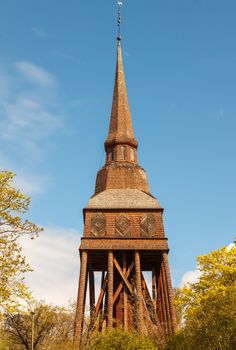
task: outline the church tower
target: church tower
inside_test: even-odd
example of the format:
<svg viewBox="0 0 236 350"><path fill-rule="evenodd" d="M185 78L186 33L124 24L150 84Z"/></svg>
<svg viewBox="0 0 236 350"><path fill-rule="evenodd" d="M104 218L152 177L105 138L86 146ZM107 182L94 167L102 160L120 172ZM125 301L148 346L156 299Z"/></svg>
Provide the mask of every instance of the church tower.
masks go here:
<svg viewBox="0 0 236 350"><path fill-rule="evenodd" d="M138 143L135 138L131 118L122 60L121 39L119 30L118 38L116 71L109 131L105 144L106 159L103 167L98 171L94 195L90 199L84 210L84 232L80 248L81 263L74 338L76 344L80 344L82 337L84 325L86 296L88 291L90 310L90 329L104 330L119 326L126 330L137 329L140 334L154 334L167 336L173 334L177 328L175 311L173 304L173 294L168 259L168 244L165 236L163 222L163 209L149 190L148 179L145 170L139 165L137 154ZM95 272L100 272L101 277L99 294L96 299L95 286ZM119 4L119 29L120 27L120 2Z"/></svg>

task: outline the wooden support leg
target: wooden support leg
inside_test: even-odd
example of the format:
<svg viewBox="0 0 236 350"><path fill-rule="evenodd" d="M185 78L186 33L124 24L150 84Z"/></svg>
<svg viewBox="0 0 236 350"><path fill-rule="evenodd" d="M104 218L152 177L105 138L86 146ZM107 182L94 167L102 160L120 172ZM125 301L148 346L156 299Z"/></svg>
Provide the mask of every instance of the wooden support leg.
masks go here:
<svg viewBox="0 0 236 350"><path fill-rule="evenodd" d="M162 289L161 282L161 278L159 274L158 285L157 284L158 295L158 301L157 312L159 316L161 324L164 324L165 322L164 317L163 306Z"/></svg>
<svg viewBox="0 0 236 350"><path fill-rule="evenodd" d="M96 317L98 313L99 319L99 330L102 330L102 326L104 315L104 304L103 300L105 292L105 290L107 286L107 282L104 281L107 281L107 276L105 276L105 271L102 271L101 280L101 289L95 309L96 311Z"/></svg>
<svg viewBox="0 0 236 350"><path fill-rule="evenodd" d="M104 270L103 272L102 270L101 283L101 289L102 291L105 281L107 281L107 277ZM104 304L102 299L101 305L99 311L103 311L104 313ZM106 286L105 287L106 289Z"/></svg>
<svg viewBox="0 0 236 350"><path fill-rule="evenodd" d="M169 304L170 315L171 321L171 329L173 334L177 329L177 323L176 314L174 306L174 302L173 291L171 280L170 272L169 268L168 257L167 253L164 253L163 256L163 268L165 276L167 289Z"/></svg>
<svg viewBox="0 0 236 350"><path fill-rule="evenodd" d="M106 332L107 323L107 319L108 305L108 289L106 289L104 300L104 315L102 323L102 331L103 333ZM108 284L108 279L107 282ZM114 306L114 303L113 304Z"/></svg>
<svg viewBox="0 0 236 350"><path fill-rule="evenodd" d="M157 299L157 314L159 318L161 323L164 327L165 329L166 323L166 318L164 312L164 300L162 282L161 270L161 266L159 266L159 269L156 269L156 281Z"/></svg>
<svg viewBox="0 0 236 350"><path fill-rule="evenodd" d="M168 294L166 278L164 268L164 264L162 263L161 269L161 273L162 291L163 301L162 306L163 304L163 310L165 317L165 322L166 332L171 335L172 331L171 323L170 306Z"/></svg>
<svg viewBox="0 0 236 350"><path fill-rule="evenodd" d="M123 297L124 315L124 330L127 331L128 329L128 301L127 290L126 286L124 286ZM126 275L127 267L127 254L125 253L123 253L123 271L124 275Z"/></svg>
<svg viewBox="0 0 236 350"><path fill-rule="evenodd" d="M113 292L114 276L113 257L113 252L108 252L108 285L107 289L108 293L108 297L107 316L107 326L110 331L113 327Z"/></svg>
<svg viewBox="0 0 236 350"><path fill-rule="evenodd" d="M140 253L139 252L135 252L134 256L135 258L135 275L136 285L137 297L138 319L138 330L140 334L144 334L144 329L143 310L142 290L141 275L140 255Z"/></svg>
<svg viewBox="0 0 236 350"><path fill-rule="evenodd" d="M94 276L94 271L93 271L91 266L89 266L89 286L90 304L90 323L93 322L93 318L95 317L95 293Z"/></svg>
<svg viewBox="0 0 236 350"><path fill-rule="evenodd" d="M157 303L157 298L156 283L156 271L154 267L152 270L152 299L155 311L156 311Z"/></svg>
<svg viewBox="0 0 236 350"><path fill-rule="evenodd" d="M74 339L74 343L79 346L81 342L82 336L83 327L85 299L86 290L87 274L87 261L88 257L86 251L82 251L81 260L81 266L79 284L78 296L77 305L76 315L75 324Z"/></svg>
<svg viewBox="0 0 236 350"><path fill-rule="evenodd" d="M101 290L105 279L105 272L103 269L101 277Z"/></svg>

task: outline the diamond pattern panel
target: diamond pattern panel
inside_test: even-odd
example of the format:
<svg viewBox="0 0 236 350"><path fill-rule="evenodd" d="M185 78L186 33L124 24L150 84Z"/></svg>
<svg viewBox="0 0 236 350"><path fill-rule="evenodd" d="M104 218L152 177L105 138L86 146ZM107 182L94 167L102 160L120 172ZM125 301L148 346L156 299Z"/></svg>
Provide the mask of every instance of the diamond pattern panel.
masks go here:
<svg viewBox="0 0 236 350"><path fill-rule="evenodd" d="M127 215L122 214L117 217L115 225L115 235L119 237L129 237L131 234L131 229L130 220L128 216L129 215Z"/></svg>
<svg viewBox="0 0 236 350"><path fill-rule="evenodd" d="M105 235L106 233L106 219L104 214L102 213L98 213L93 216L91 222L92 230L92 235L96 237L101 237Z"/></svg>
<svg viewBox="0 0 236 350"><path fill-rule="evenodd" d="M147 213L141 218L140 225L141 236L144 237L153 237L157 235L156 225L156 221L154 216L151 214Z"/></svg>

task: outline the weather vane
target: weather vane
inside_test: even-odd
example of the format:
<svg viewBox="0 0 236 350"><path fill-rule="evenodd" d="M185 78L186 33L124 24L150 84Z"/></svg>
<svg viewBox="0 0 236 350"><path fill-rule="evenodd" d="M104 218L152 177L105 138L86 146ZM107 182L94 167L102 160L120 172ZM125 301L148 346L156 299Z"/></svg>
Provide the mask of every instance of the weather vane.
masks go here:
<svg viewBox="0 0 236 350"><path fill-rule="evenodd" d="M121 39L121 29L120 31L121 23L121 7L123 3L122 1L117 1L118 7L118 35L117 39L120 43Z"/></svg>

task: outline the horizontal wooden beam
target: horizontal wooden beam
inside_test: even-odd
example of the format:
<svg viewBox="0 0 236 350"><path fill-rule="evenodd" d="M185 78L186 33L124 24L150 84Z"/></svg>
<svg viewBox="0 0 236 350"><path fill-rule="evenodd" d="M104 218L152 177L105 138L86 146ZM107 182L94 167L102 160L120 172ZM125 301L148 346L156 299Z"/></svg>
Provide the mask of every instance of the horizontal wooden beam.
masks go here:
<svg viewBox="0 0 236 350"><path fill-rule="evenodd" d="M144 250L151 251L164 251L168 252L168 247L167 238L131 238L127 239L123 238L103 237L104 238L88 237L83 237L81 240L80 250L98 250L96 251L103 250L101 251L108 250L133 250L131 251L137 250L146 251Z"/></svg>

